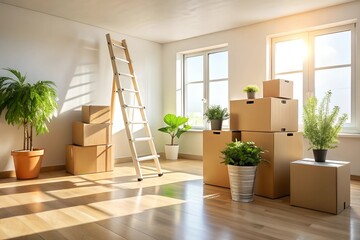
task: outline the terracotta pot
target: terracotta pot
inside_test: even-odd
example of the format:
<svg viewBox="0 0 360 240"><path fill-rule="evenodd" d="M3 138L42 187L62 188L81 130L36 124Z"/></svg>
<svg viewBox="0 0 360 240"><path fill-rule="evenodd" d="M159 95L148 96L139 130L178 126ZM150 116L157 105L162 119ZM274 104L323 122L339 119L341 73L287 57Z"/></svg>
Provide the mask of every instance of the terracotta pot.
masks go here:
<svg viewBox="0 0 360 240"><path fill-rule="evenodd" d="M44 149L34 149L33 151L17 150L12 151L11 154L13 156L13 160L14 162L16 175L17 179L28 179L37 178L39 175L40 170L43 157L44 153Z"/></svg>

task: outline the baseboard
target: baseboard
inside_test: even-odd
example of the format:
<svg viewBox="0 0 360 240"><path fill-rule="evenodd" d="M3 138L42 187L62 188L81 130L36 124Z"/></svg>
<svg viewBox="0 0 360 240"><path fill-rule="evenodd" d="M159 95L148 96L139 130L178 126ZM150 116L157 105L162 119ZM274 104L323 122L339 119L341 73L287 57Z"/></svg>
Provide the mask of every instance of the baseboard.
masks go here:
<svg viewBox="0 0 360 240"><path fill-rule="evenodd" d="M40 171L41 172L46 172L57 171L66 170L66 165L58 165L56 166L50 166L42 167Z"/></svg>
<svg viewBox="0 0 360 240"><path fill-rule="evenodd" d="M351 175L351 179L350 177L351 180L360 181L360 176L355 175Z"/></svg>
<svg viewBox="0 0 360 240"><path fill-rule="evenodd" d="M65 165L58 165L56 166L51 166L41 167L40 172L42 173L44 172L59 171L67 169ZM15 177L16 177L15 171L13 170L11 171L6 171L0 172L0 179Z"/></svg>
<svg viewBox="0 0 360 240"><path fill-rule="evenodd" d="M197 155L187 154L179 153L178 157L181 159L197 160L203 160L203 156Z"/></svg>
<svg viewBox="0 0 360 240"><path fill-rule="evenodd" d="M16 171L2 171L4 172L0 172L0 179L10 178L12 177L16 177L15 172Z"/></svg>
<svg viewBox="0 0 360 240"><path fill-rule="evenodd" d="M178 158L181 159L198 160L202 160L203 157L198 155L186 154L179 153ZM132 158L130 157L125 157L121 158L117 158L115 159L115 163L121 163L132 162ZM165 159L165 153L163 152L159 153L158 153L160 157L158 158L162 159Z"/></svg>
<svg viewBox="0 0 360 240"><path fill-rule="evenodd" d="M132 158L130 157L125 157L121 158L115 158L115 165L117 163L121 163L132 162Z"/></svg>

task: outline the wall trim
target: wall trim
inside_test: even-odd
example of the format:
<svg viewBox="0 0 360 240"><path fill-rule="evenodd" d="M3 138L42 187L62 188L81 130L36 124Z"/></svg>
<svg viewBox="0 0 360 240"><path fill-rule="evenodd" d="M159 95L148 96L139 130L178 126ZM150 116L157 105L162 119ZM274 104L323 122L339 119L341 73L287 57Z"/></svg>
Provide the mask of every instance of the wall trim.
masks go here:
<svg viewBox="0 0 360 240"><path fill-rule="evenodd" d="M203 160L203 156L190 154L185 154L179 153L179 155L178 155L180 159L196 160L201 160L201 161Z"/></svg>
<svg viewBox="0 0 360 240"><path fill-rule="evenodd" d="M64 165L58 165L54 166L49 166L41 167L40 172L41 173L55 171L59 171L66 170L66 166ZM0 179L16 177L15 170L11 170L13 171L6 171L0 172Z"/></svg>
<svg viewBox="0 0 360 240"><path fill-rule="evenodd" d="M351 175L350 179L352 180L359 181L360 181L360 176L355 175Z"/></svg>
<svg viewBox="0 0 360 240"><path fill-rule="evenodd" d="M203 157L199 155L185 154L179 153L178 158L180 159L197 160L202 160L203 158ZM121 158L116 158L115 160L115 164L117 163L121 163L132 162L132 158L130 157L123 157ZM159 159L165 159L165 154L166 153L162 152L157 154L161 155Z"/></svg>

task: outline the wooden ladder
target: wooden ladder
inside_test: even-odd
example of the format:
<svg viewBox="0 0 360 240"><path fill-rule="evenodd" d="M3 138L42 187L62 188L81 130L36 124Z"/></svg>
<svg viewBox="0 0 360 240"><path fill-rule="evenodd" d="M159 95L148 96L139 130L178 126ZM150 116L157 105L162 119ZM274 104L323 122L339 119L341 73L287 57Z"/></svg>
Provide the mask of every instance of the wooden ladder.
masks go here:
<svg viewBox="0 0 360 240"><path fill-rule="evenodd" d="M148 121L146 116L145 107L143 104L131 60L127 45L125 40L117 41L111 38L109 33L106 36L113 70L114 74L111 105L112 117L114 112L116 93L117 93L119 99L126 132L129 142L133 163L135 168L138 181L142 181L143 178L139 162L147 160L154 160L159 178L163 175L160 164L156 150ZM137 149L137 142L147 142L150 150L151 154L143 156L139 156ZM133 126L140 124L144 126L145 136L139 137L134 137ZM130 108L133 111L140 111L141 121L129 119L129 112ZM125 98L124 94L135 96L135 104L127 104ZM128 71L120 72L118 70L118 66L120 67L127 64ZM124 88L124 81L128 81L129 88Z"/></svg>

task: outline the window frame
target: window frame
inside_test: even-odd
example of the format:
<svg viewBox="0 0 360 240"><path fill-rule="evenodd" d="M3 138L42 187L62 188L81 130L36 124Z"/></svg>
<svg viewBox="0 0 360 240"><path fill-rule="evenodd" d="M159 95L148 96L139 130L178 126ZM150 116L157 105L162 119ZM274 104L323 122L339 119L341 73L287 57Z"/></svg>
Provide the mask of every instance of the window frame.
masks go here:
<svg viewBox="0 0 360 240"><path fill-rule="evenodd" d="M270 38L270 75L272 79L275 79L275 75L280 74L284 74L286 73L275 73L275 47L276 43L298 39L303 39L305 45L305 49L307 49L306 57L303 61L303 70L301 71L303 74L303 106L305 103L307 98L315 95L315 72L319 69L335 69L343 66L350 67L351 75L351 116L350 123L344 125L342 132L345 133L356 133L360 132L359 125L360 118L356 117L360 114L356 110L357 97L356 72L356 24L353 23L313 30L304 31L300 33L289 34L280 36L275 36ZM351 64L339 65L329 67L315 68L314 48L315 42L315 37L323 35L332 34L347 31L351 31ZM290 73L301 72L299 71L295 71Z"/></svg>
<svg viewBox="0 0 360 240"><path fill-rule="evenodd" d="M207 49L206 50L192 51L188 53L181 53L181 64L178 65L177 68L181 67L181 75L177 75L177 81L181 80L181 87L176 89L176 92L181 90L181 110L176 113L181 115L186 116L186 108L188 103L187 100L187 85L190 84L203 83L203 99L202 97L203 112L209 105L210 83L215 82L227 81L227 84L229 84L229 73L227 78L212 80L209 79L209 55L216 53L225 52L229 53L227 46L220 47L216 47ZM186 67L186 59L191 57L195 57L198 56L203 56L203 81L198 81L187 83L186 76L187 76L186 71L187 71ZM193 130L202 130L206 129L206 121L204 118L202 126L193 126ZM229 102L229 87L228 90L227 102ZM224 126L224 130L228 127ZM228 69L229 69L229 64L227 65ZM178 101L178 99L175 100Z"/></svg>

